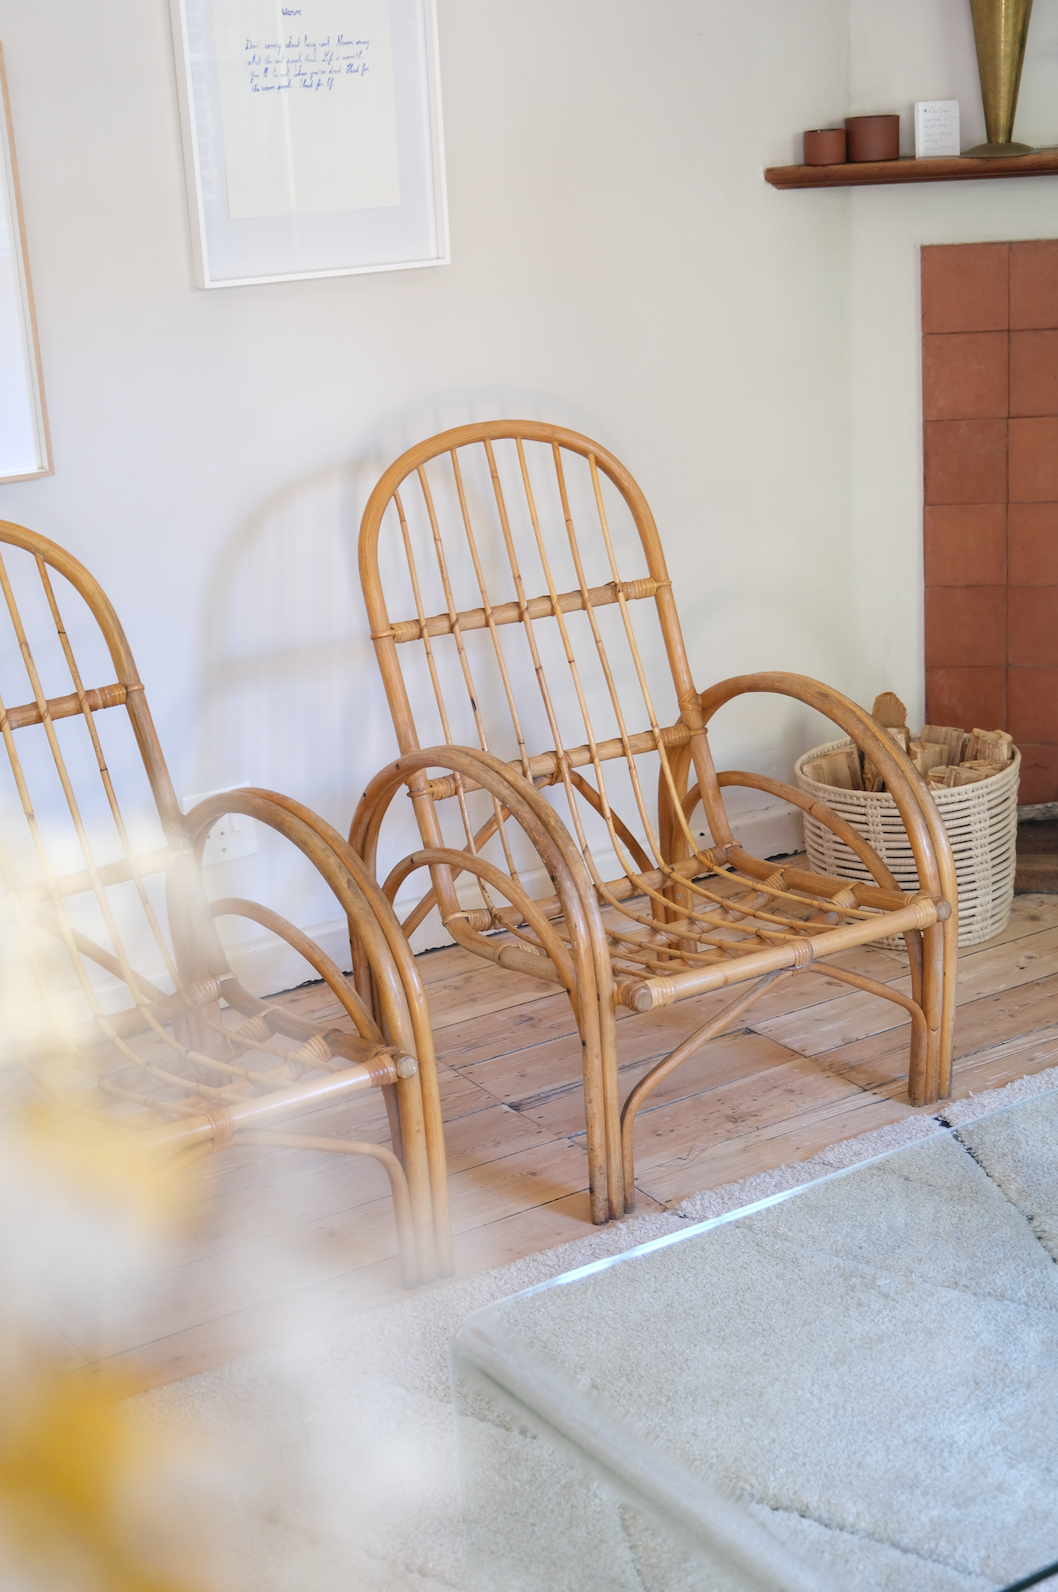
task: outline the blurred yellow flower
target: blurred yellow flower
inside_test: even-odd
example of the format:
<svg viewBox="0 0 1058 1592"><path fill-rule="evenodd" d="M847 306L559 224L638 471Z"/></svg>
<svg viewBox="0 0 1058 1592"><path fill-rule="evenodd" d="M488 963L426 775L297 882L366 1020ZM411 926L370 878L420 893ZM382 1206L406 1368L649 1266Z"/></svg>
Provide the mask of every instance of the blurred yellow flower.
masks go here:
<svg viewBox="0 0 1058 1592"><path fill-rule="evenodd" d="M144 1153L136 1131L120 1127L100 1116L74 1110L65 1102L54 1098L29 1108L22 1116L21 1144L42 1166L58 1190L66 1191L107 1211L123 1223L165 1230L172 1222L178 1202L177 1178L180 1166L176 1158Z"/></svg>
<svg viewBox="0 0 1058 1592"><path fill-rule="evenodd" d="M100 1370L59 1371L39 1345L54 1341L65 1310L81 1321L133 1301L151 1287L153 1269L166 1251L164 1239L189 1197L178 1185L171 1160L145 1154L127 1125L48 1100L0 1124L0 1582L30 1592L204 1592L204 1546L194 1481L199 1454L180 1451L172 1435L139 1422L125 1401L140 1388Z"/></svg>
<svg viewBox="0 0 1058 1592"><path fill-rule="evenodd" d="M38 1572L50 1587L68 1586L110 1592L190 1592L193 1584L175 1568L153 1563L149 1534L136 1519L135 1494L141 1491L145 1472L161 1468L156 1443L129 1419L122 1402L126 1389L103 1377L82 1373L53 1376L45 1365L23 1366L20 1388L6 1390L0 1422L0 1529L9 1557L26 1570Z"/></svg>

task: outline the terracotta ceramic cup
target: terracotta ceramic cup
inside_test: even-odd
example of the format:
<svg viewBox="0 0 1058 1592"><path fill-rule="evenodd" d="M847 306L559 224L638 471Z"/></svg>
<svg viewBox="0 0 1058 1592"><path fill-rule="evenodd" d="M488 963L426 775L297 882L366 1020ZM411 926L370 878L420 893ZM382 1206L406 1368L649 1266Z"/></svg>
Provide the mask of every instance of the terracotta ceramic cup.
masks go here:
<svg viewBox="0 0 1058 1592"><path fill-rule="evenodd" d="M846 161L846 133L843 127L809 130L804 132L804 165L814 165L840 164Z"/></svg>
<svg viewBox="0 0 1058 1592"><path fill-rule="evenodd" d="M847 135L847 161L851 163L892 160L899 157L899 115L895 114L847 117L844 121Z"/></svg>

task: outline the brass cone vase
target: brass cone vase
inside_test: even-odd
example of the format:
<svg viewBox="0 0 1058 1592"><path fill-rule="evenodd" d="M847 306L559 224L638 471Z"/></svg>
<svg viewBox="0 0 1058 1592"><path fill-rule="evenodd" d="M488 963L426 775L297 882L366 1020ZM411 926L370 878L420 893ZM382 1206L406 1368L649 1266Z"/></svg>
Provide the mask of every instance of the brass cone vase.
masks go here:
<svg viewBox="0 0 1058 1592"><path fill-rule="evenodd" d="M988 142L965 152L972 157L1001 157L1033 153L1032 146L1011 141L1011 137L1025 52L1032 0L970 0Z"/></svg>

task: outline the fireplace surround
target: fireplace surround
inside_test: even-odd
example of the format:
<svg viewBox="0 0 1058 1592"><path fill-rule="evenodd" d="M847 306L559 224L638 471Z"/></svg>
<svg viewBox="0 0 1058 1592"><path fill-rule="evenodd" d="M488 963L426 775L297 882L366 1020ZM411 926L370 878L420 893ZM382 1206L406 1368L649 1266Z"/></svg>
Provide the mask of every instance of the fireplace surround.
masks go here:
<svg viewBox="0 0 1058 1592"><path fill-rule="evenodd" d="M932 723L1008 728L1023 755L1020 803L1028 805L1058 801L1058 239L1019 242L925 246L922 250L926 718Z"/></svg>

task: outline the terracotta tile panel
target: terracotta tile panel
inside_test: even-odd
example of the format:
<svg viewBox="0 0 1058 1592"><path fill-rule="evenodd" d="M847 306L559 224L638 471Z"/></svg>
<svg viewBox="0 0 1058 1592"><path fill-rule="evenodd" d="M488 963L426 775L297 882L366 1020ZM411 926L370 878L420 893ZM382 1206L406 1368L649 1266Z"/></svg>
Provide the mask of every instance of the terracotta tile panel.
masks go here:
<svg viewBox="0 0 1058 1592"><path fill-rule="evenodd" d="M1017 329L1034 328L1058 328L1058 240L1038 240L1016 243L1010 246L1010 326Z"/></svg>
<svg viewBox="0 0 1058 1592"><path fill-rule="evenodd" d="M1008 590L1008 664L1021 666L1058 665L1058 586L1035 585L1022 587L1011 586Z"/></svg>
<svg viewBox="0 0 1058 1592"><path fill-rule="evenodd" d="M1008 728L1017 743L1049 743L1058 747L1058 668L1013 668L1008 671Z"/></svg>
<svg viewBox="0 0 1058 1592"><path fill-rule="evenodd" d="M1018 800L1020 805L1034 805L1058 800L1058 745L1044 745L1021 744L1022 764Z"/></svg>
<svg viewBox="0 0 1058 1592"><path fill-rule="evenodd" d="M1008 577L1011 585L1058 585L1058 503L1010 504L1008 511ZM927 510L927 515L939 511Z"/></svg>
<svg viewBox="0 0 1058 1592"><path fill-rule="evenodd" d="M932 723L973 727L1006 728L1006 667L926 668L926 720Z"/></svg>
<svg viewBox="0 0 1058 1592"><path fill-rule="evenodd" d="M925 595L925 659L927 667L1005 665L1007 658L1006 589L1002 586L938 587L927 588Z"/></svg>
<svg viewBox="0 0 1058 1592"><path fill-rule="evenodd" d="M1012 419L1009 423L1009 439L1010 461L1009 476L1010 502L1058 502L1058 417Z"/></svg>
<svg viewBox="0 0 1058 1592"><path fill-rule="evenodd" d="M923 333L934 333L1006 330L1008 323L1008 280L1009 244L994 244L924 246L921 253Z"/></svg>
<svg viewBox="0 0 1058 1592"><path fill-rule="evenodd" d="M1001 332L974 332L923 336L923 413L926 420L942 420L984 417L1006 417L1008 410L1008 334ZM1041 334L1023 334L1033 338Z"/></svg>
<svg viewBox="0 0 1058 1592"><path fill-rule="evenodd" d="M923 387L925 490L924 538L927 718L935 722L1008 727L1023 751L1021 803L1058 800L1058 239L1011 244L925 247L922 251Z"/></svg>
<svg viewBox="0 0 1058 1592"><path fill-rule="evenodd" d="M1010 415L1015 416L1058 416L1058 330L1017 331L1010 336Z"/></svg>
<svg viewBox="0 0 1058 1592"><path fill-rule="evenodd" d="M1007 508L1002 503L979 505L937 505L926 508L924 519L924 560L926 586L954 586L1001 585L1006 581L1007 543Z"/></svg>
<svg viewBox="0 0 1058 1592"><path fill-rule="evenodd" d="M924 426L925 473L925 500L927 504L972 504L1005 503L1007 499L1007 422L1001 418L951 421L925 421Z"/></svg>

